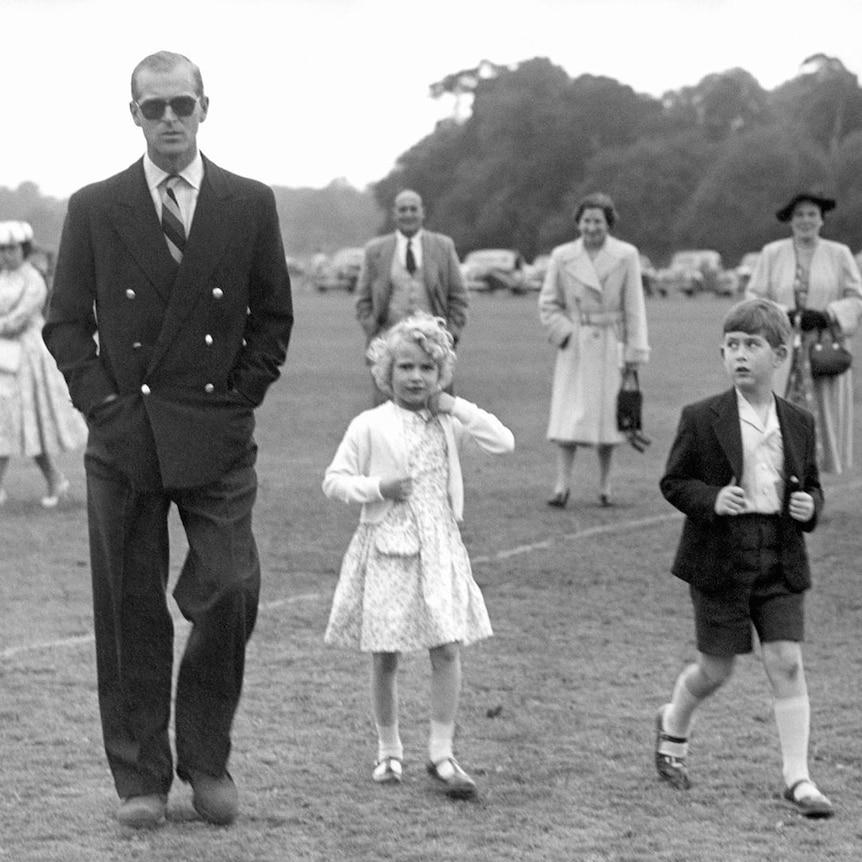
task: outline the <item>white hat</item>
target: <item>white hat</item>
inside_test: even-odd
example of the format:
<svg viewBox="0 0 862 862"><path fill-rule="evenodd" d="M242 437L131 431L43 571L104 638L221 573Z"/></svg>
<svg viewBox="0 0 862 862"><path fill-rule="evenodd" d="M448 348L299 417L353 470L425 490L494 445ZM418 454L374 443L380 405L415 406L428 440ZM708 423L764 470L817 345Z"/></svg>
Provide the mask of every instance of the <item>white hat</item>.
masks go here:
<svg viewBox="0 0 862 862"><path fill-rule="evenodd" d="M32 227L28 223L21 221L6 221L0 223L0 245L22 244L33 239L33 232Z"/></svg>

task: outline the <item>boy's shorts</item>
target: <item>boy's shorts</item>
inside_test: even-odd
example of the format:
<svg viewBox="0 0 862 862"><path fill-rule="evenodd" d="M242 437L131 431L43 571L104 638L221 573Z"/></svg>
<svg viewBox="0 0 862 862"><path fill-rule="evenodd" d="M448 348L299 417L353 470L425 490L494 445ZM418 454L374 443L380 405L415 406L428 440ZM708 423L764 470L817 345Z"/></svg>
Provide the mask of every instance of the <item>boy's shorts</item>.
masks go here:
<svg viewBox="0 0 862 862"><path fill-rule="evenodd" d="M706 655L725 656L749 653L753 647L752 627L756 630L761 642L785 640L798 642L804 640L804 593L791 591L785 581L779 555L777 521L766 516L741 516L739 527L751 534L734 551L734 565L738 579L729 589L720 593L705 593L690 585L690 593L694 611L697 649Z"/></svg>

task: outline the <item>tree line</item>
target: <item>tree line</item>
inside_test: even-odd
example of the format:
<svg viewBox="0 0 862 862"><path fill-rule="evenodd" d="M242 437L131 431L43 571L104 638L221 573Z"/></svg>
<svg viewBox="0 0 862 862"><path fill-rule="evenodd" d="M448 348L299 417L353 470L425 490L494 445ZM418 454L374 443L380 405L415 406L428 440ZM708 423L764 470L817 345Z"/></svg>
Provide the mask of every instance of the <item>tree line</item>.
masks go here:
<svg viewBox="0 0 862 862"><path fill-rule="evenodd" d="M610 193L621 216L616 232L661 263L679 248L714 248L730 263L787 232L773 215L795 192L806 189L832 193L839 204L823 232L857 250L862 246L862 88L839 59L818 54L805 59L796 77L767 92L748 71L738 68L709 75L696 84L653 98L611 78L585 74L574 78L545 58L535 58L507 68L484 62L477 67L453 73L430 87L433 97L452 97L457 111L399 158L393 170L373 187L380 206L385 208L398 188L412 187L423 195L428 223L452 235L462 254L477 247L516 247L529 258L574 237L573 213L578 199L595 189Z"/></svg>
<svg viewBox="0 0 862 862"><path fill-rule="evenodd" d="M709 75L698 83L654 98L611 78L586 74L573 78L547 58L533 58L508 67L484 61L474 68L454 72L430 86L432 97L451 99L456 109L434 131L402 154L389 174L364 191L337 180L324 189L274 189L288 254L303 257L361 243L390 227L391 201L401 188L415 188L424 198L427 225L452 235L462 256L476 247L506 247L519 249L528 259L574 237L573 212L579 198L597 189L611 194L621 215L616 234L632 242L660 265L679 248L714 248L730 263L787 232L773 214L798 189L818 190L837 197L838 209L829 215L823 234L846 243L856 252L862 245L862 90L856 77L836 58L817 53L803 61L796 77L769 91L740 67ZM30 220L40 244L57 247L67 202L43 196L32 181L13 190L0 187L0 217Z"/></svg>

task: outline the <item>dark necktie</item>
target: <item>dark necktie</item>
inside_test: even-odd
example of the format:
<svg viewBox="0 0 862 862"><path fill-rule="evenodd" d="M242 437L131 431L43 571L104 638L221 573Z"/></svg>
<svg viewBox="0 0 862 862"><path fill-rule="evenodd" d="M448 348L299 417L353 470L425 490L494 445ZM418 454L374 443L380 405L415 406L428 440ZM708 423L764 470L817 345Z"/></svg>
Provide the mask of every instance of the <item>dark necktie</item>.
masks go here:
<svg viewBox="0 0 862 862"><path fill-rule="evenodd" d="M412 244L412 240L408 239L405 262L408 273L412 276L415 272L417 268L413 251L411 246Z"/></svg>
<svg viewBox="0 0 862 862"><path fill-rule="evenodd" d="M182 262L186 239L186 235L181 213L174 189L181 179L178 175L172 175L165 180L162 193L162 214L161 223L171 255L178 264Z"/></svg>

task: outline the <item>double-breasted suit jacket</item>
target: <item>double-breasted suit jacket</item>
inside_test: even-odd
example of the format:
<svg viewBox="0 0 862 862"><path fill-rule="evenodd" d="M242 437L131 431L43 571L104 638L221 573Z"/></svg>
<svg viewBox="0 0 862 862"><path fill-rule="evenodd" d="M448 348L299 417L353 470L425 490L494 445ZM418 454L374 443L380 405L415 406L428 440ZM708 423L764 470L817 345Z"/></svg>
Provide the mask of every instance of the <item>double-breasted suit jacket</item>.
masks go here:
<svg viewBox="0 0 862 862"><path fill-rule="evenodd" d="M83 188L70 199L44 338L68 383L73 404L89 419L91 451L106 455L139 489L201 487L221 475L253 447L254 407L260 404L285 358L293 317L290 284L272 190L261 183L234 175L204 158L204 174L182 264L178 267L169 253L145 178L142 160L109 179Z"/></svg>
<svg viewBox="0 0 862 862"><path fill-rule="evenodd" d="M665 498L686 516L680 541L672 567L673 574L705 592L719 592L735 584L734 559L734 517L716 515L714 507L719 491L734 478L741 481L743 470L742 440L736 392L732 390L684 407L660 486ZM816 460L814 419L810 413L776 396L776 410L782 436L784 455L785 498L780 516L780 551L783 574L788 587L795 591L805 590L812 584L803 533L814 529L823 504L823 497ZM788 514L788 498L792 490L804 490L813 497L816 514L807 522L796 522Z"/></svg>
<svg viewBox="0 0 862 862"><path fill-rule="evenodd" d="M446 235L422 230L422 271L432 313L446 320L448 328L457 342L467 319L468 298L453 240ZM370 341L386 327L392 288L391 275L396 246L395 233L373 239L366 245L364 258L356 289L357 294L356 309L359 321Z"/></svg>

